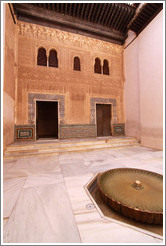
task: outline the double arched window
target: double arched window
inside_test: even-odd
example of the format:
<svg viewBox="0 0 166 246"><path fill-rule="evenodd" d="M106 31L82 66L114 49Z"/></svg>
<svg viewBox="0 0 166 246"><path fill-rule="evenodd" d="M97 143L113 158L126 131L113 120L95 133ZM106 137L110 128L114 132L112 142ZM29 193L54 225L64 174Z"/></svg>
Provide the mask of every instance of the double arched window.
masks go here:
<svg viewBox="0 0 166 246"><path fill-rule="evenodd" d="M43 66L47 66L47 60L46 49L42 47L38 49L37 61L37 65ZM49 53L48 62L48 66L53 67L58 67L58 62L57 51L53 49L51 49Z"/></svg>
<svg viewBox="0 0 166 246"><path fill-rule="evenodd" d="M103 67L101 66L101 62L100 58L96 57L98 58L95 58L94 71L94 73L105 74L105 75L109 75L109 65L108 60L104 59L103 63Z"/></svg>
<svg viewBox="0 0 166 246"><path fill-rule="evenodd" d="M73 69L77 71L81 71L80 59L77 55L75 58L74 56L74 65Z"/></svg>

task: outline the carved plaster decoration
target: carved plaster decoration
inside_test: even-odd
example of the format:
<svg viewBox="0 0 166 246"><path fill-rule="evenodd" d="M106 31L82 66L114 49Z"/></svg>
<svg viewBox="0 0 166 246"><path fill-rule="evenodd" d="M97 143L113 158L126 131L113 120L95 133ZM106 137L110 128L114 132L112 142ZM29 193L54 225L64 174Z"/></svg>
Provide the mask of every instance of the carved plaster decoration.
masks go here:
<svg viewBox="0 0 166 246"><path fill-rule="evenodd" d="M115 44L112 44L108 42L95 39L89 37L85 37L81 35L71 33L47 27L45 27L34 24L18 21L17 23L18 27L18 31L19 35L28 37L32 37L40 39L57 39L59 42L66 41L72 42L74 46L81 47L94 47L94 46L99 49L103 49L107 52L113 51L117 53L122 53L123 49L123 46Z"/></svg>
<svg viewBox="0 0 166 246"><path fill-rule="evenodd" d="M46 94L32 93L28 93L28 123L31 124L35 124L36 118L35 119L36 109L36 102L37 100L44 101L57 101L59 104L59 124L64 124L65 112L65 97L64 95Z"/></svg>

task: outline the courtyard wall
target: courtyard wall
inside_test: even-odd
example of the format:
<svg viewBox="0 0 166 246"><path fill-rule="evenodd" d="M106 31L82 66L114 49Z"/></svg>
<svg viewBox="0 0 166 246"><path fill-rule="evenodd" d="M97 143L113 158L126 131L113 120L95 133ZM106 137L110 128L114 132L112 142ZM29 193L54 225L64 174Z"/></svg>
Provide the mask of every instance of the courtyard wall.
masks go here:
<svg viewBox="0 0 166 246"><path fill-rule="evenodd" d="M162 149L163 147L163 11L161 11L152 21L129 46L124 49L125 65L125 76L126 80L125 85L125 101L126 123L126 134L129 136L135 136L140 140L142 145L153 148ZM134 37L134 33L130 32L128 40L126 42L126 46Z"/></svg>

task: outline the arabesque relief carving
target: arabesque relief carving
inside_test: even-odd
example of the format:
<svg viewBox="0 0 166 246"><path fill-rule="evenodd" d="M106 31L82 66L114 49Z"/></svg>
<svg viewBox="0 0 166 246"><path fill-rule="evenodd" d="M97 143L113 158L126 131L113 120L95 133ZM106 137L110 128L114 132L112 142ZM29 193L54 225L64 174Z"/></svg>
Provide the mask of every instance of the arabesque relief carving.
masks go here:
<svg viewBox="0 0 166 246"><path fill-rule="evenodd" d="M112 44L108 42L102 41L88 37L84 37L84 36L71 33L51 28L23 22L19 21L18 20L17 26L18 24L19 35L36 38L39 39L55 39L61 42L66 41L72 42L74 46L81 47L92 47L96 46L96 48L103 49L107 52L111 50L112 50L117 53L122 53L123 49L123 46L115 44Z"/></svg>

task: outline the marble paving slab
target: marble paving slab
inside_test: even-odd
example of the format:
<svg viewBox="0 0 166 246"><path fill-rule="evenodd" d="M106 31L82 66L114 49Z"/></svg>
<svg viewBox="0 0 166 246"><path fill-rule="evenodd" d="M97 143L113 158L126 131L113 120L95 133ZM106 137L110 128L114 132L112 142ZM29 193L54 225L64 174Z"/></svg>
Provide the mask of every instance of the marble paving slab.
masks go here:
<svg viewBox="0 0 166 246"><path fill-rule="evenodd" d="M30 175L28 176L24 185L24 188L27 188L35 186L40 186L54 184L58 183L63 181L63 180L62 176L60 172L52 172L50 173L42 174Z"/></svg>
<svg viewBox="0 0 166 246"><path fill-rule="evenodd" d="M6 179L4 180L3 187L3 218L7 218L10 217L10 216L18 198L22 188L26 180L26 177L19 177L21 178Z"/></svg>
<svg viewBox="0 0 166 246"><path fill-rule="evenodd" d="M54 184L25 188L22 191L19 197L16 205L13 212L10 217L6 226L4 230L4 243L66 243L70 242L71 243L80 242L79 236L68 198L64 185L61 181L58 185Z"/></svg>
<svg viewBox="0 0 166 246"><path fill-rule="evenodd" d="M75 177L75 176L71 178L72 177L64 177L64 179L66 186L67 191L69 195L72 207L73 213L76 214L88 213L91 212L88 208L87 210L87 205L92 202L91 201L89 197L88 197L86 192L84 188L84 186L93 175L94 174L87 174L89 175L84 175Z"/></svg>
<svg viewBox="0 0 166 246"><path fill-rule="evenodd" d="M3 218L3 230L4 230L9 218Z"/></svg>
<svg viewBox="0 0 166 246"><path fill-rule="evenodd" d="M106 221L101 218L100 217L99 213L95 212L90 214L80 214L75 216L78 227L82 242L87 243L113 243L113 244L117 243L117 242L122 244L127 243L133 243L131 244L138 243L162 243L162 240L158 239L159 238L152 237L132 229L125 226L120 225L116 223Z"/></svg>
<svg viewBox="0 0 166 246"><path fill-rule="evenodd" d="M100 172L119 167L129 167L145 169L163 174L162 151L159 151L139 146L133 146L129 147L125 147L99 150L85 152L71 152L55 155L48 155L28 157L20 157L16 160L4 160L4 180L13 180L13 183L6 183L4 193L10 190L16 189L18 193L17 199L12 198L11 193L6 194L6 200L13 199L13 205L9 217L4 220L4 243L71 243L102 243L138 243L161 244L162 240L137 231L126 226L117 224L117 223L104 220L95 207L91 206L92 201L84 189L89 180L95 175ZM21 187L21 181L17 185L16 179L25 181Z"/></svg>

